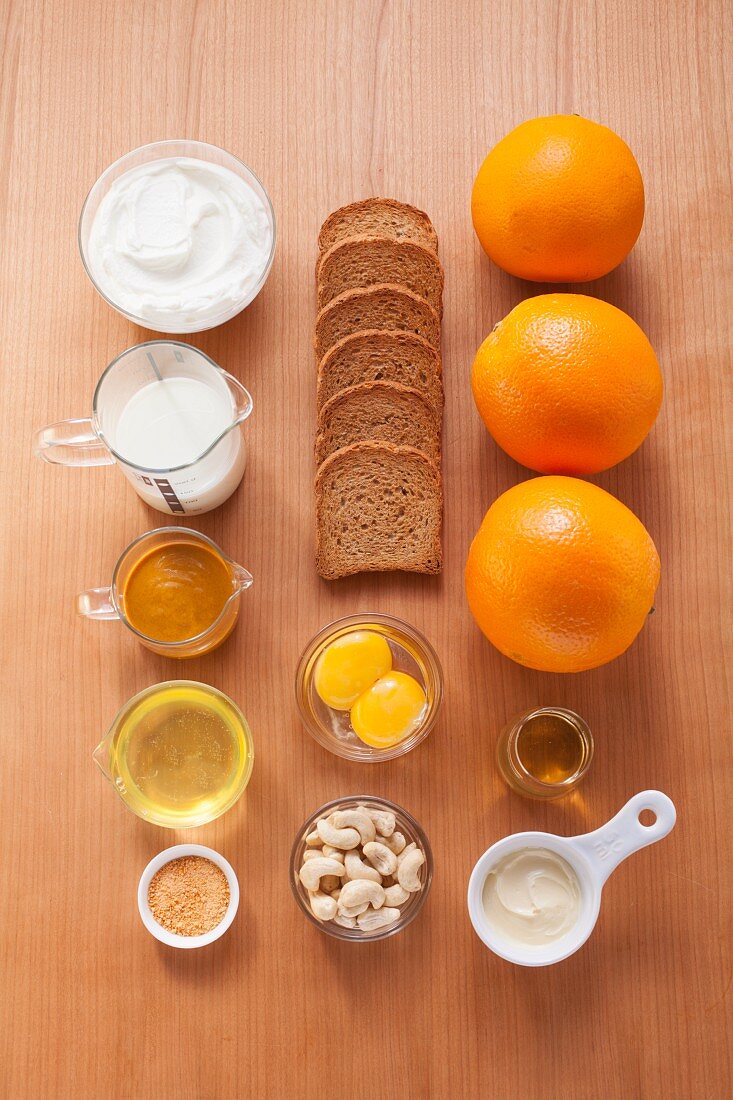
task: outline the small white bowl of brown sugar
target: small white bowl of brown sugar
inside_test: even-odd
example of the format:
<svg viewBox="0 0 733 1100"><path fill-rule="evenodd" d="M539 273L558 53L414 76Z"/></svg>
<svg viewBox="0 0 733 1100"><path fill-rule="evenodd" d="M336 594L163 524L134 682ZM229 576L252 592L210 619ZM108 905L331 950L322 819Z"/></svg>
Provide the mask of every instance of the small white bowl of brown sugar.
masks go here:
<svg viewBox="0 0 733 1100"><path fill-rule="evenodd" d="M138 905L142 920L149 932L161 942L174 947L188 949L206 946L221 937L233 922L239 903L239 889L237 877L229 862L212 849L200 845L180 844L162 851L149 862L140 879L138 890Z"/></svg>

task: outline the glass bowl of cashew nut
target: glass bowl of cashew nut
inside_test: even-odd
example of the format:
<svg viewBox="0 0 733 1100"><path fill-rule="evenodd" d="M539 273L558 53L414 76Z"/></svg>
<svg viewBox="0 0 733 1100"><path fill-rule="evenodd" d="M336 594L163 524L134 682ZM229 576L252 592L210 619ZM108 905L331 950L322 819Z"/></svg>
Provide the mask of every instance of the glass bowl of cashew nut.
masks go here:
<svg viewBox="0 0 733 1100"><path fill-rule="evenodd" d="M356 942L382 940L403 930L418 915L426 900L433 877L433 857L427 837L419 824L405 809L385 799L369 795L353 795L330 801L311 814L298 832L291 852L290 883L296 900L308 920L323 932L336 938Z"/></svg>

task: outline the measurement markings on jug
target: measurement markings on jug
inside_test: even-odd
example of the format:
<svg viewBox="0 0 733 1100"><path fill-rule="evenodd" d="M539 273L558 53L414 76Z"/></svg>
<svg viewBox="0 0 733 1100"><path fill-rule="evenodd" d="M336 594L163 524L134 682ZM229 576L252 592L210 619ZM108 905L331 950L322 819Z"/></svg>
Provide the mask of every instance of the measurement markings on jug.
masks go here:
<svg viewBox="0 0 733 1100"><path fill-rule="evenodd" d="M155 479L155 484L158 489L173 513L178 513L185 514L185 510L170 483L167 479Z"/></svg>

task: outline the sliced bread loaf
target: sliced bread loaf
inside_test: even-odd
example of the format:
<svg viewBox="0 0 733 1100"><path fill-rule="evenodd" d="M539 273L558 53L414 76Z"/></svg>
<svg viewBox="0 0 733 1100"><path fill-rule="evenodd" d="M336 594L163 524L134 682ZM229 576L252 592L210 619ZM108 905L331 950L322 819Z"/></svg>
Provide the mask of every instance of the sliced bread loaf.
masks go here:
<svg viewBox="0 0 733 1100"><path fill-rule="evenodd" d="M391 381L419 390L430 402L437 414L441 415L443 404L442 370L438 352L423 338L413 333L370 329L355 333L342 339L329 350L318 365L317 402L319 410L337 393L352 386L371 381Z"/></svg>
<svg viewBox="0 0 733 1100"><path fill-rule="evenodd" d="M392 382L376 381L353 386L337 394L324 406L319 415L315 452L317 466L338 449L362 441L375 440L414 447L420 450L438 466L440 462L440 422L428 400L417 390Z"/></svg>
<svg viewBox="0 0 733 1100"><path fill-rule="evenodd" d="M343 239L321 257L317 269L318 304L320 309L338 295L348 290L386 283L404 286L430 303L438 315L442 316L443 271L435 253L422 245L411 241L397 241L384 237L361 236Z"/></svg>
<svg viewBox="0 0 733 1100"><path fill-rule="evenodd" d="M429 218L424 212L410 205L401 203L391 199L373 197L347 205L335 211L324 221L319 234L318 244L320 252L324 253L343 238L360 235L371 235L389 237L396 240L413 240L437 252L438 245L437 236Z"/></svg>
<svg viewBox="0 0 733 1100"><path fill-rule="evenodd" d="M391 284L383 284L361 289L346 291L330 301L316 316L314 349L319 363L328 349L345 337L364 329L389 329L415 333L425 338L437 350L440 345L440 319L435 310L422 298L403 287Z"/></svg>
<svg viewBox="0 0 733 1100"><path fill-rule="evenodd" d="M434 574L442 569L441 527L442 519L442 495L440 474L433 462L417 449L378 442L363 442L344 447L327 458L319 468L316 477L317 569L322 578L334 579L361 572L397 570Z"/></svg>

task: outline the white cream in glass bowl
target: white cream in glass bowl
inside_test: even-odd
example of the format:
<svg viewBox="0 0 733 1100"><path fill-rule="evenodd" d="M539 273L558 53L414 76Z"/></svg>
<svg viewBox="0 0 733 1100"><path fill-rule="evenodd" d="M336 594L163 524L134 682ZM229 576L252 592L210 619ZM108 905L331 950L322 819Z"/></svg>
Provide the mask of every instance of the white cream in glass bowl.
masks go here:
<svg viewBox="0 0 733 1100"><path fill-rule="evenodd" d="M188 333L206 330L230 319L250 304L263 286L273 261L275 242L275 220L269 197L259 180L241 161L217 147L194 141L162 141L132 151L110 166L94 185L81 211L78 242L85 269L101 296L127 318L147 328L166 333Z"/></svg>

